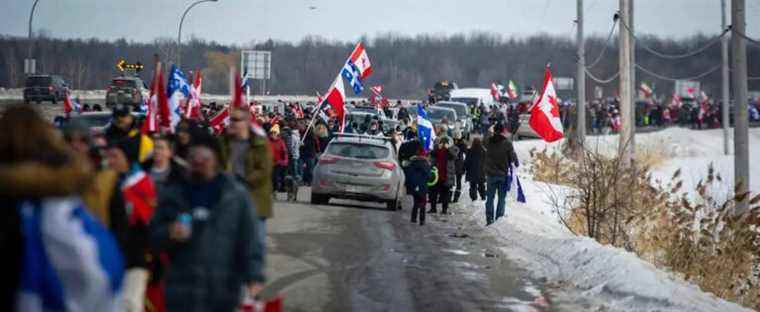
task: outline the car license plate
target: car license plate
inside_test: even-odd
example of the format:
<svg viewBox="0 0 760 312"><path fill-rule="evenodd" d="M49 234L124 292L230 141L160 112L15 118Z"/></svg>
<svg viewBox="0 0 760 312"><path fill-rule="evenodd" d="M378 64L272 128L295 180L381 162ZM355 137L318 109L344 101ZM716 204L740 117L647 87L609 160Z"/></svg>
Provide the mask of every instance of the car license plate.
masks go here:
<svg viewBox="0 0 760 312"><path fill-rule="evenodd" d="M351 185L347 185L346 188L346 192L353 193L362 193L363 189L361 188L363 187Z"/></svg>

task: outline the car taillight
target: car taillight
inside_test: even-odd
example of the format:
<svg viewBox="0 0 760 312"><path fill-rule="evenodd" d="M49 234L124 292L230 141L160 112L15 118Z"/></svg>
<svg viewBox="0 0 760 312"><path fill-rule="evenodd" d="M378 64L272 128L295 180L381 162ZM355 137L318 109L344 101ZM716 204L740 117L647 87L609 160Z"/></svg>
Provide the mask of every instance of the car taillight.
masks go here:
<svg viewBox="0 0 760 312"><path fill-rule="evenodd" d="M338 160L340 160L336 157L328 155L323 155L319 160L319 164L320 164L324 165L337 163Z"/></svg>
<svg viewBox="0 0 760 312"><path fill-rule="evenodd" d="M373 163L377 168L389 170L391 171L395 169L396 168L396 164L392 162L384 161L378 161Z"/></svg>
<svg viewBox="0 0 760 312"><path fill-rule="evenodd" d="M49 91L51 91L52 92L54 88L52 87L54 86L50 86L48 87Z"/></svg>

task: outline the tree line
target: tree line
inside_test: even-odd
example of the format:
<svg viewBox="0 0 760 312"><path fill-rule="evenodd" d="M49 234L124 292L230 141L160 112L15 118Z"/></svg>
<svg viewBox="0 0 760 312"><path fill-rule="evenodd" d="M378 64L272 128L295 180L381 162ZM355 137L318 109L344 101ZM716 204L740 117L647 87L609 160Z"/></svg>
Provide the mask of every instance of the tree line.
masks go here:
<svg viewBox="0 0 760 312"><path fill-rule="evenodd" d="M566 37L538 34L526 37L504 37L494 33L477 32L469 34L408 36L391 33L359 38L366 45L375 73L365 81L365 87L383 84L386 96L422 98L437 80L456 81L460 87L488 87L493 80L503 83L513 79L520 87L531 86L541 87L544 64L551 63L554 77L575 77L577 56L574 41ZM268 50L272 52L271 79L265 83L270 94L313 94L318 91L323 93L338 73L355 43L329 40L316 36L308 36L297 43L269 40L238 45L227 45L196 38L183 43L181 51L182 68L186 70L202 69L204 76L204 93L224 94L229 91L229 66L240 67L239 50L244 49ZM38 72L60 74L76 89L105 89L112 77L118 74L115 65L119 59L146 64L141 78L149 80L152 74L152 61L156 53L168 64L176 60L177 48L174 39L159 38L151 42L135 42L124 39L113 40L87 39L62 39L39 37L32 42L32 54L37 60ZM702 53L685 59L669 60L657 57L642 48L646 46L664 53L679 54L698 49L714 39L701 34L682 39L666 39L653 36L640 36L636 52L637 62L644 67L666 76L678 78L699 74L719 64L721 56L719 43ZM0 36L0 87L11 88L24 86L23 63L30 50L30 41L25 38ZM596 77L605 78L617 73L617 39L613 36L609 42L603 37L591 37L586 40L587 62L593 62L604 49L604 54L591 71ZM636 81L648 83L659 95L671 95L674 83L637 70ZM718 70L700 79L704 90L713 97L719 97L721 74ZM751 76L760 76L760 47L748 45L748 71ZM593 96L595 87L601 87L605 96L615 95L619 82L601 84L588 80L587 85L588 96ZM750 90L760 90L760 80L750 80ZM259 93L258 84L253 83L253 90Z"/></svg>

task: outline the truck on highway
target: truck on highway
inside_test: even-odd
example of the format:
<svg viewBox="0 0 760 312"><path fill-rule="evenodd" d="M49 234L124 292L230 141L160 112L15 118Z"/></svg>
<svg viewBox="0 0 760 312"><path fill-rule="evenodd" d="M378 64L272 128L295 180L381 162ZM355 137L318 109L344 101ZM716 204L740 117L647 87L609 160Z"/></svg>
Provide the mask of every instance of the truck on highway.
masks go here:
<svg viewBox="0 0 760 312"><path fill-rule="evenodd" d="M110 85L107 89L106 96L106 106L110 108L119 103L131 105L134 111L138 108L149 95L148 88L140 78L136 76L120 76L112 79Z"/></svg>

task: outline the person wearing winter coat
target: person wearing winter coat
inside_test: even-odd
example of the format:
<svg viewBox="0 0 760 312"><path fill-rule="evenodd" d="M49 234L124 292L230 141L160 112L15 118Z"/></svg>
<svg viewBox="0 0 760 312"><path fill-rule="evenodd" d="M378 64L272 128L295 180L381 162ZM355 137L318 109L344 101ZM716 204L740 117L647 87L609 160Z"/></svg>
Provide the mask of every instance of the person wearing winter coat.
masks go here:
<svg viewBox="0 0 760 312"><path fill-rule="evenodd" d="M454 138L454 145L458 151L457 157L455 161L455 169L456 176L455 185L455 189L453 197L451 201L455 203L458 202L461 195L462 185L462 179L465 173L465 168L464 164L465 158L465 154L467 150L467 145L465 141L462 136L461 132L456 132Z"/></svg>
<svg viewBox="0 0 760 312"><path fill-rule="evenodd" d="M432 175L429 161L423 148L420 147L417 154L409 159L409 164L405 170L407 185L407 192L413 196L413 206L411 214L411 222L416 223L418 219L420 225L424 225L425 221L425 209L428 190L427 183Z"/></svg>
<svg viewBox="0 0 760 312"><path fill-rule="evenodd" d="M444 136L439 138L438 144L431 154L432 164L436 167L438 174L438 182L429 190L429 198L431 207L428 213L437 213L437 204L440 202L442 206L442 214L448 214L448 208L451 197L451 188L454 186L456 177L456 169L455 162L459 153L457 147L452 145L449 137Z"/></svg>
<svg viewBox="0 0 760 312"><path fill-rule="evenodd" d="M485 173L484 160L486 152L482 144L481 138L475 137L472 142L471 147L467 150L464 165L466 174L464 179L470 184L469 193L470 198L473 202L477 200L479 195L482 201L486 199L485 180Z"/></svg>
<svg viewBox="0 0 760 312"><path fill-rule="evenodd" d="M190 178L187 182L172 185L161 194L159 207L150 228L152 243L168 252L171 265L166 277L166 311L234 311L239 303L242 285L250 296L256 296L261 289L260 281L265 280L262 260L264 251L262 233L258 228L256 209L247 190L234 178L222 172L221 148L216 139L207 135L194 139L189 152L189 166Z"/></svg>
<svg viewBox="0 0 760 312"><path fill-rule="evenodd" d="M283 184L286 174L289 160L288 157L287 147L283 139L281 138L279 128L278 126L273 126L269 132L269 144L271 148L274 168L273 167L272 182L273 188L275 192L279 192L283 190Z"/></svg>
<svg viewBox="0 0 760 312"><path fill-rule="evenodd" d="M321 150L320 147L318 134L314 131L316 130L312 128L310 131L304 134L305 136L303 143L301 147L301 157L304 165L302 177L303 183L310 186L312 182L313 170L316 165L317 158Z"/></svg>
<svg viewBox="0 0 760 312"><path fill-rule="evenodd" d="M513 163L517 163L517 157L512 143L507 137L508 133L506 127L500 123L494 126L494 134L486 139L485 154L486 194L485 212L487 225L490 225L505 214L506 202L506 188L502 186L506 183L507 173L510 167ZM494 199L498 191L498 196L496 209L494 212Z"/></svg>

